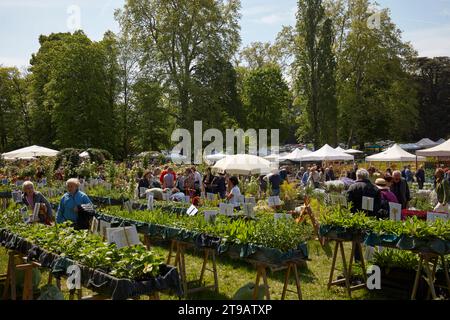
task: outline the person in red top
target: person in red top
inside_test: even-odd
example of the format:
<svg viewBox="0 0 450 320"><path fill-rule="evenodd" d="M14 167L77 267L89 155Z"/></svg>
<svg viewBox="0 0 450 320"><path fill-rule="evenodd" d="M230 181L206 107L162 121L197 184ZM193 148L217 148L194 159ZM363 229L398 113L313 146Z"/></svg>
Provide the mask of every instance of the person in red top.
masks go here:
<svg viewBox="0 0 450 320"><path fill-rule="evenodd" d="M161 173L159 178L161 183L161 186L164 182L164 176L168 173L169 166L165 166L163 171ZM174 177L174 181L176 181L177 175L176 177L176 173L177 172L173 171L171 173Z"/></svg>

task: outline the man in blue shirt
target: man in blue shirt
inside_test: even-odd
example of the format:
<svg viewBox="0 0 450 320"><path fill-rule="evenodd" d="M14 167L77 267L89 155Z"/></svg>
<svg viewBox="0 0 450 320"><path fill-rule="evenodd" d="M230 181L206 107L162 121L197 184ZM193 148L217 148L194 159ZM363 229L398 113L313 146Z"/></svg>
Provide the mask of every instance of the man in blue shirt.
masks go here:
<svg viewBox="0 0 450 320"><path fill-rule="evenodd" d="M84 193L79 190L80 183L78 179L69 179L66 183L67 190L68 192L64 194L61 200L57 211L56 218L56 223L63 223L67 221L71 221L74 223L76 223L78 219L78 206L84 204L90 204L92 203L88 196Z"/></svg>

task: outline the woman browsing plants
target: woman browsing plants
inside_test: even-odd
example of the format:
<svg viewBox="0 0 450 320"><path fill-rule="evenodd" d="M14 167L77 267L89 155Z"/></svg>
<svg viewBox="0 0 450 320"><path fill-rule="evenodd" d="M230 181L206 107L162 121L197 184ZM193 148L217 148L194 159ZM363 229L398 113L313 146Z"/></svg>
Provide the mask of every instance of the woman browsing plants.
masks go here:
<svg viewBox="0 0 450 320"><path fill-rule="evenodd" d="M436 182L436 191L438 200L438 204L433 211L440 212L450 213L450 185L449 181L444 178L444 174L445 174L443 169L439 168L440 169L437 169L435 174Z"/></svg>
<svg viewBox="0 0 450 320"><path fill-rule="evenodd" d="M48 200L39 192L35 191L34 184L30 181L25 181L23 185L22 203L26 205L29 210L33 211L36 204L40 205L38 219L39 217L39 223L45 224L50 226L53 220L52 207Z"/></svg>

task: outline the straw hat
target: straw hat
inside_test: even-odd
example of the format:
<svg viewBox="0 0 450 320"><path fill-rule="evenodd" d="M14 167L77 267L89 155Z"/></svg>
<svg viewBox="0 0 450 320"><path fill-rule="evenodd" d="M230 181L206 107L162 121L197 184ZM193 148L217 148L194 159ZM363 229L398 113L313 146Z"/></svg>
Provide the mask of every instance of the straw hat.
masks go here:
<svg viewBox="0 0 450 320"><path fill-rule="evenodd" d="M378 188L384 190L389 189L389 186L388 188L386 180L382 178L378 178L377 180L376 178L375 184Z"/></svg>

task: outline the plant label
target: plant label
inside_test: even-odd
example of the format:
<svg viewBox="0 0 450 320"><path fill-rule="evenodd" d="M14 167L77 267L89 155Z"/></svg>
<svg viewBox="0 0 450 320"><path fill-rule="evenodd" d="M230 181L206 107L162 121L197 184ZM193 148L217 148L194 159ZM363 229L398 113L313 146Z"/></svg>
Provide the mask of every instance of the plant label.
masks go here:
<svg viewBox="0 0 450 320"><path fill-rule="evenodd" d="M402 208L401 204L389 202L390 214L390 220L397 221L401 221L401 216Z"/></svg>
<svg viewBox="0 0 450 320"><path fill-rule="evenodd" d="M45 178L44 177L41 181L44 187L45 186L47 185L47 179Z"/></svg>
<svg viewBox="0 0 450 320"><path fill-rule="evenodd" d="M141 244L137 231L137 230L135 225L127 227L109 228L106 229L108 243L116 243L117 248L121 248Z"/></svg>
<svg viewBox="0 0 450 320"><path fill-rule="evenodd" d="M368 197L362 197L362 209L368 211L373 212L374 210L374 198Z"/></svg>
<svg viewBox="0 0 450 320"><path fill-rule="evenodd" d="M9 181L7 180L9 179L2 179L2 183L3 185L7 185Z"/></svg>
<svg viewBox="0 0 450 320"><path fill-rule="evenodd" d="M209 193L205 194L207 195L207 200L212 201L214 201L216 197L217 196L213 193Z"/></svg>
<svg viewBox="0 0 450 320"><path fill-rule="evenodd" d="M40 207L40 203L36 203L34 206L33 213L31 218L31 222L33 223L35 222L39 222L39 215Z"/></svg>
<svg viewBox="0 0 450 320"><path fill-rule="evenodd" d="M427 222L429 223L433 223L437 220L449 221L449 214L443 213L432 212L428 212L427 215Z"/></svg>
<svg viewBox="0 0 450 320"><path fill-rule="evenodd" d="M111 228L111 223L106 222L102 220L101 219L99 226L99 231L101 236L105 239L107 238L107 229L110 228Z"/></svg>
<svg viewBox="0 0 450 320"><path fill-rule="evenodd" d="M254 206L256 206L252 203L246 203L243 205L244 213L247 217L255 218L254 210Z"/></svg>
<svg viewBox="0 0 450 320"><path fill-rule="evenodd" d="M132 213L133 209L133 205L132 205L131 201L126 201L124 204L125 208L127 209L129 213Z"/></svg>
<svg viewBox="0 0 450 320"><path fill-rule="evenodd" d="M152 211L154 208L154 198L153 194L149 193L147 196L147 210L148 210Z"/></svg>
<svg viewBox="0 0 450 320"><path fill-rule="evenodd" d="M100 222L97 218L94 217L92 220L90 231L93 234L97 235L99 234L99 230Z"/></svg>
<svg viewBox="0 0 450 320"><path fill-rule="evenodd" d="M218 212L217 210L213 210L209 211L204 211L204 217L206 222L209 223L214 223Z"/></svg>
<svg viewBox="0 0 450 320"><path fill-rule="evenodd" d="M15 203L19 203L22 202L22 193L19 191L13 191L12 194L12 199L13 199Z"/></svg>
<svg viewBox="0 0 450 320"><path fill-rule="evenodd" d="M139 196L142 197L146 194L147 188L143 187L140 187L139 190Z"/></svg>
<svg viewBox="0 0 450 320"><path fill-rule="evenodd" d="M245 198L245 203L250 203L256 205L256 201L255 197L248 197L250 198Z"/></svg>
<svg viewBox="0 0 450 320"><path fill-rule="evenodd" d="M220 203L219 205L220 213L221 214L229 216L232 216L234 213L234 206L231 204L224 203Z"/></svg>
<svg viewBox="0 0 450 320"><path fill-rule="evenodd" d="M190 216L194 216L198 213L198 209L193 205L192 205L188 208L187 213Z"/></svg>
<svg viewBox="0 0 450 320"><path fill-rule="evenodd" d="M184 202L186 203L190 203L190 196L185 196L183 199Z"/></svg>
<svg viewBox="0 0 450 320"><path fill-rule="evenodd" d="M281 201L279 196L270 196L268 199L268 205L272 207L275 206L279 206L281 205Z"/></svg>
<svg viewBox="0 0 450 320"><path fill-rule="evenodd" d="M23 185L24 181L22 180L17 180L16 182L16 186L19 187L21 187Z"/></svg>

